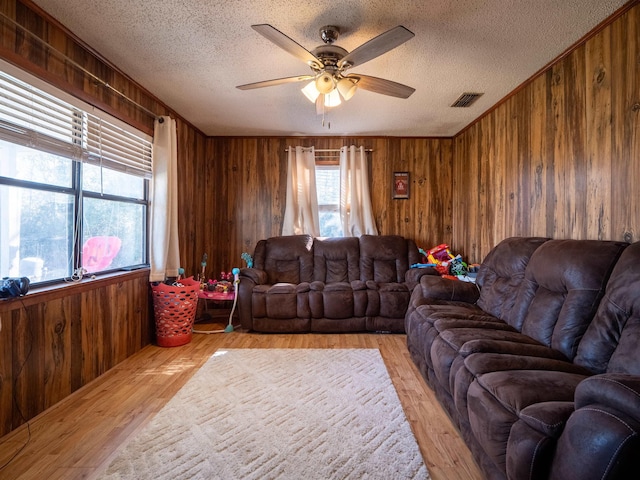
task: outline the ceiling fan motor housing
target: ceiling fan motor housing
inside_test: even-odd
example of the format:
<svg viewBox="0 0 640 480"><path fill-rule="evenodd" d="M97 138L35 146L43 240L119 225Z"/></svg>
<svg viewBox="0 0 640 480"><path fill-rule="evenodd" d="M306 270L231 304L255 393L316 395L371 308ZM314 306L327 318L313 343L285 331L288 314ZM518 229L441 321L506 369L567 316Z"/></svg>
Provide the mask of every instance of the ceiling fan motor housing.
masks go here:
<svg viewBox="0 0 640 480"><path fill-rule="evenodd" d="M349 53L343 48L336 45L322 45L315 48L312 52L312 54L322 61L324 68L330 68L338 69L337 64L340 60Z"/></svg>

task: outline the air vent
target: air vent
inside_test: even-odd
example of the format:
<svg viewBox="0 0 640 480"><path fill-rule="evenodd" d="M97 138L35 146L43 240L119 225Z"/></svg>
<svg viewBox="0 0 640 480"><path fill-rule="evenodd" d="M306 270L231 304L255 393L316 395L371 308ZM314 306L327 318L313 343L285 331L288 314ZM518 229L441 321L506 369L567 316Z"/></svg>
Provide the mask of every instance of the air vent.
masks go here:
<svg viewBox="0 0 640 480"><path fill-rule="evenodd" d="M466 92L461 95L450 107L470 107L479 97L483 95L483 93L472 93Z"/></svg>

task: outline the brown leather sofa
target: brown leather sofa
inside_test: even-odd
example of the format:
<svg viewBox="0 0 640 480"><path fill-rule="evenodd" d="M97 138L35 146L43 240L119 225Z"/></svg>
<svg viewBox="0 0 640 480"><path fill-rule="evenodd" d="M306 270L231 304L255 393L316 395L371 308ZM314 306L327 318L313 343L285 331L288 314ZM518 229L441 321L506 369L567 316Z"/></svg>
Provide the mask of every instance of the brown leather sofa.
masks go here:
<svg viewBox="0 0 640 480"><path fill-rule="evenodd" d="M487 255L478 274L477 287L436 277L423 277L413 292L406 319L407 344L415 363L460 431L486 477L490 479L607 479L638 478L640 470L640 260L640 244L582 240L550 240L539 238L511 238L503 241Z"/></svg>
<svg viewBox="0 0 640 480"><path fill-rule="evenodd" d="M404 320L412 290L422 275L436 273L431 269L410 269L411 265L419 263L422 258L414 241L398 236L378 236L364 235L360 237L319 239L306 235L294 235L269 238L258 242L255 248L253 268L241 268L238 302L240 321L244 329L262 332L344 332L371 331L404 332Z"/></svg>

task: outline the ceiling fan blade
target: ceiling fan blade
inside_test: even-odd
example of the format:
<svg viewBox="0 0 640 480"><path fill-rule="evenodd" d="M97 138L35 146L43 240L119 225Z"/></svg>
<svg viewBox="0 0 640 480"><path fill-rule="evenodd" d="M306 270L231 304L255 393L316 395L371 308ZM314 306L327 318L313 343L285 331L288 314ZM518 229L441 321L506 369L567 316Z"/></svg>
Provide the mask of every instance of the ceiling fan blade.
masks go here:
<svg viewBox="0 0 640 480"><path fill-rule="evenodd" d="M415 90L415 89L406 85L388 80L366 75L351 74L344 77L357 80L356 87L376 93L401 98L408 98Z"/></svg>
<svg viewBox="0 0 640 480"><path fill-rule="evenodd" d="M323 66L322 62L314 55L295 41L272 26L268 24L259 24L257 25L251 25L253 29L278 46L297 58L308 64L310 66L314 66L321 69Z"/></svg>
<svg viewBox="0 0 640 480"><path fill-rule="evenodd" d="M399 46L415 36L414 33L403 26L398 26L385 32L361 45L341 59L338 63L338 67L342 67L347 63L353 66L360 65L381 55Z"/></svg>
<svg viewBox="0 0 640 480"><path fill-rule="evenodd" d="M252 89L266 87L288 83L299 82L316 78L312 75L303 75L299 76L295 76L269 80L246 84L235 87L242 90L247 90Z"/></svg>

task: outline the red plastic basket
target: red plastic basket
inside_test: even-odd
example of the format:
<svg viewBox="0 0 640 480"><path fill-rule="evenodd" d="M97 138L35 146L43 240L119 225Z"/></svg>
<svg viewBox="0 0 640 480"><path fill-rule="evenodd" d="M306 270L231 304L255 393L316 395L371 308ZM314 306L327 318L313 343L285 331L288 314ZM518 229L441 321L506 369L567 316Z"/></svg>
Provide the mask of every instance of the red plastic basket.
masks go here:
<svg viewBox="0 0 640 480"><path fill-rule="evenodd" d="M172 347L187 344L192 340L192 333L197 307L200 283L191 277L179 281L184 286L174 286L161 283L157 285L152 285L152 291L157 339L157 344L162 347Z"/></svg>

